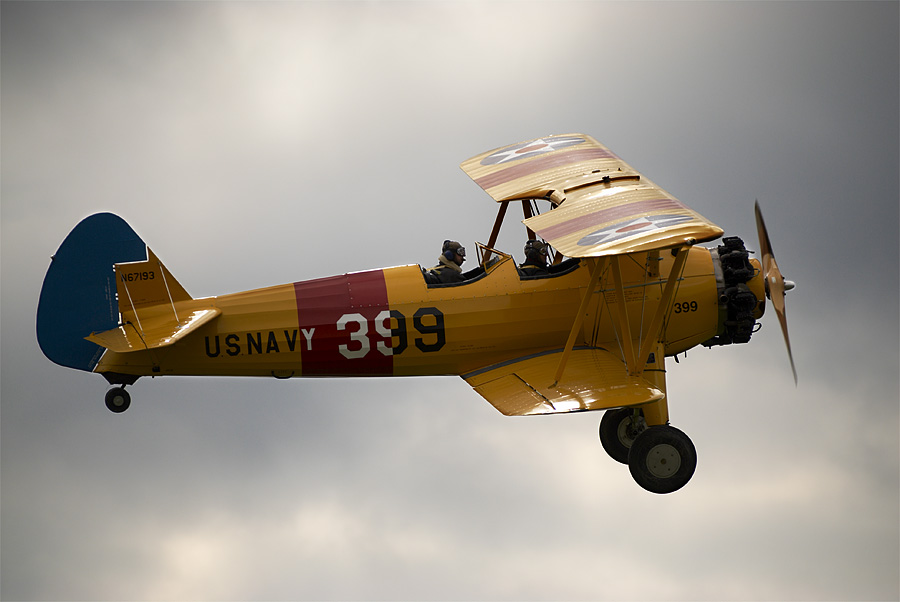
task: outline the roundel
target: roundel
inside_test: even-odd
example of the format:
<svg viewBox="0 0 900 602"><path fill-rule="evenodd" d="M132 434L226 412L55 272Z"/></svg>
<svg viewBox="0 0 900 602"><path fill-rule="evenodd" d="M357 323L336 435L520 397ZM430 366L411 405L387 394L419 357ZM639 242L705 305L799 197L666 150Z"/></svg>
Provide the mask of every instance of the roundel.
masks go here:
<svg viewBox="0 0 900 602"><path fill-rule="evenodd" d="M494 165L525 158L530 158L538 155L583 143L585 139L580 137L564 136L551 136L530 141L503 148L487 156L481 161L481 165Z"/></svg>
<svg viewBox="0 0 900 602"><path fill-rule="evenodd" d="M685 215L670 215L655 215L628 220L603 228L585 236L577 242L577 246L594 246L609 243L636 235L649 232L693 220L693 216Z"/></svg>

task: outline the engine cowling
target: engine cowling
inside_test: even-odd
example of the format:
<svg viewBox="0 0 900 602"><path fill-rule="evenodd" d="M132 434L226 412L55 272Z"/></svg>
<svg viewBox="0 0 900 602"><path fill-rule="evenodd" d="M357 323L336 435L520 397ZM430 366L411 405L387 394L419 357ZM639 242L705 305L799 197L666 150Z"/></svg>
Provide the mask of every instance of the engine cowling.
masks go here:
<svg viewBox="0 0 900 602"><path fill-rule="evenodd" d="M742 240L738 237L726 237L716 249L710 251L716 275L719 315L717 335L701 344L708 347L745 343L749 342L752 334L758 330L756 322L763 315L765 308L765 287L759 261L750 258Z"/></svg>

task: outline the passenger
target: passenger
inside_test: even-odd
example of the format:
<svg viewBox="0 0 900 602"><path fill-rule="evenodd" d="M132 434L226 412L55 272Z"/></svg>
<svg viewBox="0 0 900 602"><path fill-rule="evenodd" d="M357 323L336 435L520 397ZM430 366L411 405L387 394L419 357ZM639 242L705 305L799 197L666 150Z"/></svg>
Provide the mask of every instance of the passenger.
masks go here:
<svg viewBox="0 0 900 602"><path fill-rule="evenodd" d="M542 241L532 239L526 242L524 249L526 260L519 267L520 274L523 276L537 276L549 274L547 267L548 257L547 251L548 245Z"/></svg>
<svg viewBox="0 0 900 602"><path fill-rule="evenodd" d="M437 282L442 283L455 283L464 281L461 266L465 260L465 248L458 242L449 240L445 240L442 249L442 255L440 256L438 265L428 270L428 274L437 278Z"/></svg>

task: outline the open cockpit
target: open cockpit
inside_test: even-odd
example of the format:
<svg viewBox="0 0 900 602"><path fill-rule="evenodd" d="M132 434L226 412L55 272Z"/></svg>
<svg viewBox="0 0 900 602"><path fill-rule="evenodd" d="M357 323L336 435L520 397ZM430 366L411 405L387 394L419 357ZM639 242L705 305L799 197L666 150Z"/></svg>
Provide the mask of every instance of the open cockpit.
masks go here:
<svg viewBox="0 0 900 602"><path fill-rule="evenodd" d="M474 268L462 273L462 281L456 282L442 283L429 269L419 266L428 288L447 288L463 286L479 281L488 276L502 265L511 262L515 266L515 261L512 255L487 246L485 244L476 242L478 265ZM568 258L558 263L547 266L546 270L539 273L531 273L518 267L516 269L521 281L540 280L558 277L572 272L577 269L581 262L580 258Z"/></svg>

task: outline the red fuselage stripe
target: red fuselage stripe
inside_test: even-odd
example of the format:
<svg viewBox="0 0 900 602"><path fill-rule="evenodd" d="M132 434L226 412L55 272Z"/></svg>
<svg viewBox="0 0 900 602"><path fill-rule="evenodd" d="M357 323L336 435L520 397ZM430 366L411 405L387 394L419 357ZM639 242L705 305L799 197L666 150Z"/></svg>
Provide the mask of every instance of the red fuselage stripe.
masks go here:
<svg viewBox="0 0 900 602"><path fill-rule="evenodd" d="M376 270L294 283L300 331L299 340L303 375L336 376L393 374L393 358L378 349L378 342L382 343L381 348L391 347L391 338L378 335L375 322L380 313L389 309L384 275L381 270Z"/></svg>

